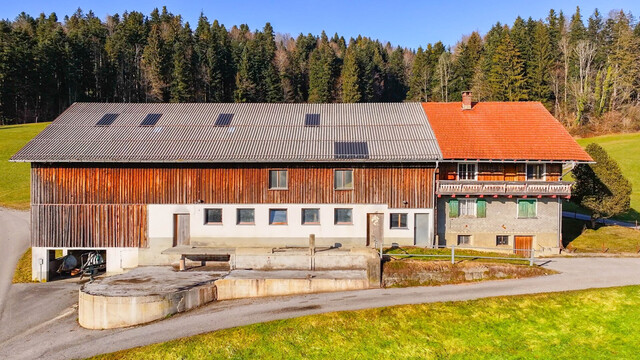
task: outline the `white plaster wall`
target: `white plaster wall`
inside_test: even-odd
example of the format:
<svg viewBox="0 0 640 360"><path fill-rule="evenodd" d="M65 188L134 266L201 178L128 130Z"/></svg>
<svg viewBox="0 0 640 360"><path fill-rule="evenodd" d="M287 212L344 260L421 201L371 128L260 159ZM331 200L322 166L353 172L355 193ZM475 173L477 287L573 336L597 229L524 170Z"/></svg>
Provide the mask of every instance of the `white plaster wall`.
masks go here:
<svg viewBox="0 0 640 360"><path fill-rule="evenodd" d="M375 204L206 204L164 205L148 205L148 239L173 238L173 214L182 213L190 213L190 235L192 240L221 238L228 239L269 239L276 240L281 239L289 245L306 246L309 234L315 234L317 239L361 239L364 246L367 228L367 213L384 213L384 231L385 243L396 242L411 246L414 242L414 214L419 213L429 213L431 218L429 222L433 223L433 209L390 209L387 205ZM353 208L353 225L334 225L334 208ZM242 225L236 224L236 210L242 208L255 208L255 225ZM302 225L302 208L320 208L320 225ZM269 209L287 209L288 225L269 225ZM208 208L222 208L222 225L204 223L204 211ZM390 229L390 213L407 213L407 229ZM433 238L433 227L431 225L429 237ZM294 239L294 244L285 239ZM249 241L245 246L251 246Z"/></svg>

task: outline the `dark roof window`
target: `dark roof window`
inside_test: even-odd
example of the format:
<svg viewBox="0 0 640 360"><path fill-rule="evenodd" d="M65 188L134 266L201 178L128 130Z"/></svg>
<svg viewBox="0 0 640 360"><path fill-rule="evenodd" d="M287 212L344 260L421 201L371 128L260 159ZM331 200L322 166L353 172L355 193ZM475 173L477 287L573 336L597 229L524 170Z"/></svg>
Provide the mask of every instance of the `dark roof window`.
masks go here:
<svg viewBox="0 0 640 360"><path fill-rule="evenodd" d="M116 119L119 115L120 114L108 113L104 115L103 115L101 119L97 122L95 126L110 126Z"/></svg>
<svg viewBox="0 0 640 360"><path fill-rule="evenodd" d="M162 115L163 114L151 113L146 115L146 116L140 124L141 127L154 126L156 125Z"/></svg>
<svg viewBox="0 0 640 360"><path fill-rule="evenodd" d="M214 125L217 126L228 126L230 125L233 118L234 114L230 113L221 113L216 120Z"/></svg>
<svg viewBox="0 0 640 360"><path fill-rule="evenodd" d="M369 155L368 142L334 142L334 157L337 159L368 159Z"/></svg>
<svg viewBox="0 0 640 360"><path fill-rule="evenodd" d="M320 126L320 114L306 114L305 117L305 127L316 127Z"/></svg>

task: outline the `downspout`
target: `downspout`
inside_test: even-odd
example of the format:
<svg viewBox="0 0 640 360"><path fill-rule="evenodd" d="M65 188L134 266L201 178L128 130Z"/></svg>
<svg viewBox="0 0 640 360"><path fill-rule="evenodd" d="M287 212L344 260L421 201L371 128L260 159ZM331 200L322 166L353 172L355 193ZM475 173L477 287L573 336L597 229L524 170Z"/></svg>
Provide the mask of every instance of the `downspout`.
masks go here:
<svg viewBox="0 0 640 360"><path fill-rule="evenodd" d="M432 182L434 189L432 199L433 216L433 220L434 228L432 234L432 247L437 249L438 245L436 243L436 238L438 230L437 211L438 213L437 206L437 199L436 201L437 193L436 175L439 171L439 162L440 161L436 160L435 165L433 176L433 182Z"/></svg>

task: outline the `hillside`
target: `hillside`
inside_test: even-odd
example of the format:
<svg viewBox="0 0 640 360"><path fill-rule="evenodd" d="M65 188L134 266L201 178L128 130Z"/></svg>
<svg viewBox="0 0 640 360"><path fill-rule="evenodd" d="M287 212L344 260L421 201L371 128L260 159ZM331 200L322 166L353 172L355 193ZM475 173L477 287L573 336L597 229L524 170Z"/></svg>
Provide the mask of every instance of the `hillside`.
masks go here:
<svg viewBox="0 0 640 360"><path fill-rule="evenodd" d="M10 157L14 154L30 140L46 127L50 123L37 123L31 124L4 126L0 126L0 175L0 206L26 210L29 206L29 201L30 165L27 163L13 163L8 161Z"/></svg>

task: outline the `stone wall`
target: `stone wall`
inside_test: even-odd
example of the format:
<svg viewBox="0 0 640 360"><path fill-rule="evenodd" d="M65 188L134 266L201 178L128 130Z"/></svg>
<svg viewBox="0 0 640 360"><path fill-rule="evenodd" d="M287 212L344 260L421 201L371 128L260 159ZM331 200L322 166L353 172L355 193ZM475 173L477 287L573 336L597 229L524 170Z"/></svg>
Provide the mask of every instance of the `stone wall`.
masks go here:
<svg viewBox="0 0 640 360"><path fill-rule="evenodd" d="M457 245L457 235L471 235L470 246L475 247L490 247L507 251L514 248L514 236L533 236L533 246L537 253L553 253L558 251L561 228L561 202L557 199L546 197L537 199L537 216L533 218L518 218L518 207L516 198L499 198L485 197L486 203L486 217L482 218L466 216L454 217L449 217L449 197L440 197L438 201L438 213L437 217L438 235L439 246L445 246ZM510 238L508 245L496 246L496 235L506 235Z"/></svg>

